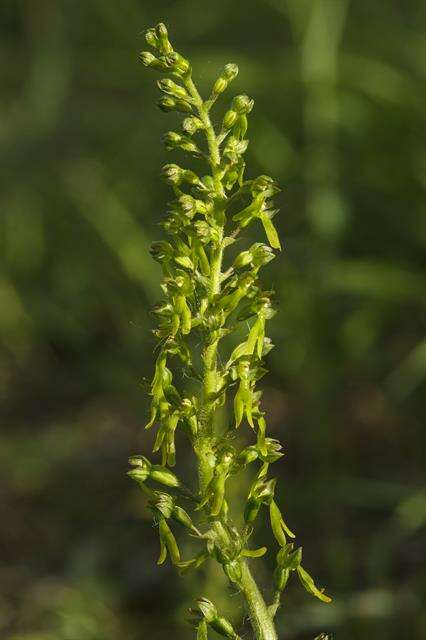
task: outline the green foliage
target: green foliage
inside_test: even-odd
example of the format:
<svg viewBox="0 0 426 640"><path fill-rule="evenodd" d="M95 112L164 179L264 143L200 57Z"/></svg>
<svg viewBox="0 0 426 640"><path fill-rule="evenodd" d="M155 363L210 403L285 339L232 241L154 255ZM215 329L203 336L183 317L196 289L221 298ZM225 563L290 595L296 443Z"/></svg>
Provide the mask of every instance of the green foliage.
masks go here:
<svg viewBox="0 0 426 640"><path fill-rule="evenodd" d="M147 495L160 533L160 565L169 557L173 565L182 570L198 567L210 557L219 563L232 586L244 594L256 637L260 640L275 640L273 619L291 571L296 571L303 586L309 593L325 602L332 600L316 587L312 578L301 565L301 548L294 550L286 539L295 537L287 525L275 499L276 479L270 477L270 465L281 458L281 443L266 436L266 420L257 383L266 373L264 358L273 346L266 334L266 323L274 314L273 293L262 286L258 271L276 257L273 250L282 249L272 218L277 212L272 199L280 190L270 176L245 178L248 118L255 102L246 95L236 95L225 115L219 134L213 127L210 114L218 96L226 90L239 71L235 64L227 64L214 84L209 100L202 99L193 81L191 63L172 48L165 25L161 23L146 33L146 39L156 53L142 52L140 58L144 65L173 76L159 80L158 86L163 95L158 106L164 111L192 113L183 123L182 132L170 131L164 138L166 150L180 150L208 166L207 174L171 164L163 166L162 175L175 195L162 226L170 239L153 243L151 254L162 266L164 299L154 308L160 322L154 332L159 339L154 377L150 386L151 414L146 428L155 427L157 434L153 451L161 451L161 465L152 464L143 456L131 456L129 476L138 482ZM248 571L245 558L263 557L266 548L250 549L250 541L258 514L263 506L268 506L272 533L280 546L274 578L275 590L274 602L268 610L257 588L244 577ZM176 465L176 430L186 433L192 446L198 468L199 487L183 494L193 507L191 516L177 503L183 484L169 468ZM197 604L195 623L198 638L207 638L209 627L230 640L239 639L230 623L218 615L215 605L202 597ZM240 252L227 267L227 250L239 240L242 229L260 219L268 245L258 242ZM230 505L227 485L252 465L258 466L245 505ZM183 561L173 530L174 523L182 524L199 542L201 549L195 558ZM235 430L243 424L251 428L255 442L239 450L235 446ZM217 427L215 416L220 407L229 404L228 397L232 398L234 420L224 428ZM222 340L245 334L244 338L226 355ZM152 482L177 489L177 497L151 487ZM237 509L244 512L245 525L240 529L235 525ZM201 366L197 369L193 353L202 345ZM175 382L173 369L181 371L179 382ZM199 381L194 391L188 380ZM201 522L194 526L195 516Z"/></svg>

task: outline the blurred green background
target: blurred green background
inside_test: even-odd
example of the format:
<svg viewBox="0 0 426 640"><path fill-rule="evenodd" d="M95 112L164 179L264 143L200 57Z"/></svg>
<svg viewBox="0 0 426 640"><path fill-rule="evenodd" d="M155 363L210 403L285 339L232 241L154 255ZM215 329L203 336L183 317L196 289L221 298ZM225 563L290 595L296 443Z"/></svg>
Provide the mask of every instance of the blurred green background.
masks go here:
<svg viewBox="0 0 426 640"><path fill-rule="evenodd" d="M140 379L151 374L154 343L149 309L159 297L160 272L148 255L149 243L160 236L158 224L169 195L158 176L161 165L170 160L159 139L178 119L156 110L156 76L137 63L143 29L164 19L178 48L192 58L197 82L205 93L225 62L237 62L241 69L232 91L248 93L256 102L250 121L249 176L270 173L284 186L278 225L287 250L268 267L266 279L276 290L281 311L270 324L276 348L267 359L272 373L263 381L271 433L284 441L287 455L280 467L288 519L300 534L306 565L336 599L328 606L316 602L291 583L278 618L280 640L309 640L325 629L341 640L425 639L425 439L421 423L426 369L425 312L425 117L426 5L420 0L285 0L146 2L139 0L1 0L0 199L0 381L1 414L0 636L9 640L155 640L193 638L183 616L194 595L226 592L214 572L181 580L170 567L156 568L158 542L140 494L125 477L127 455L150 449L152 436L143 432L148 404ZM239 598L230 601L234 616L241 614Z"/></svg>

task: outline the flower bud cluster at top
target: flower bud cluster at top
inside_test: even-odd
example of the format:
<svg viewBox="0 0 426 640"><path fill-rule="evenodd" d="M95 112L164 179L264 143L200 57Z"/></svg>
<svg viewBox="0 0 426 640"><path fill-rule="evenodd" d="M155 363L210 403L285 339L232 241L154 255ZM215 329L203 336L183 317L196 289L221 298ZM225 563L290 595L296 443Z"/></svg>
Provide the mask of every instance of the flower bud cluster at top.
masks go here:
<svg viewBox="0 0 426 640"><path fill-rule="evenodd" d="M266 323L274 314L272 292L264 289L259 279L259 270L274 258L281 245L273 220L277 211L271 199L280 191L274 180L265 174L246 180L244 155L247 149L248 116L253 108L254 101L244 94L233 98L218 131L214 130L209 113L218 98L228 89L238 73L237 64L227 64L215 82L207 100L202 99L193 81L191 63L172 48L165 25L160 24L146 32L146 40L155 52L142 52L139 57L144 65L168 75L158 81L160 110L185 113L181 131L166 132L164 139L166 149L185 153L204 164L208 170L195 171L174 163L165 164L161 174L173 192L173 199L162 225L169 239L152 243L151 255L162 266L164 299L153 309L159 323L154 332L159 341L154 375L150 384L151 410L147 428L157 428L153 452L160 452L161 464L153 465L144 456L132 456L129 474L145 491L159 529L161 549L160 563L168 556L182 571L198 567L210 556L221 564L229 581L245 593L243 558L263 555L264 550L249 549L249 539L261 507L269 509L272 532L280 547L274 579L276 594L280 595L293 569L307 590L324 600L328 600L301 566L301 551L286 540L295 537L285 522L275 499L276 480L269 477L269 466L283 456L280 443L266 436L266 422L257 383L266 372L263 358L274 347L265 333ZM184 432L191 442L198 462L199 488L193 492L185 489L171 469L177 460L175 438L177 430ZM252 464L259 466L241 511L245 524L238 530L228 503L228 481ZM199 637L207 637L209 627L227 638L238 638L230 623L220 616L211 602L200 599L195 617ZM180 524L200 540L202 548L197 557L183 562L170 523ZM244 248L226 265L226 249L238 241L242 230L252 224L259 224L263 240ZM213 418L218 408L230 402L233 408L233 418L225 429L217 430ZM235 429L246 423L254 435L254 442L239 451L235 444ZM253 624L258 637L275 638L272 621L273 614L264 609L264 637ZM245 335L227 354L223 352L221 341L224 337L240 336L245 327ZM193 517L176 504L177 497L192 500ZM203 534L192 522L196 516L210 526ZM201 365L195 356L194 345L201 345ZM174 489L179 496L168 496L163 487ZM181 381L186 379L193 381L187 390ZM177 382L173 372L178 368L182 374ZM161 491L151 488L151 483L163 485Z"/></svg>

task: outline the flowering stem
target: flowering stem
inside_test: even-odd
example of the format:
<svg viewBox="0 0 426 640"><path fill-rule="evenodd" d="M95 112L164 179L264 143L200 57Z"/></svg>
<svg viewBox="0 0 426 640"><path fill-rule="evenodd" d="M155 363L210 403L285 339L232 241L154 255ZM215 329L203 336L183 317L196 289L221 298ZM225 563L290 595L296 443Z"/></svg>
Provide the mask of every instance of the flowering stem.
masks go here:
<svg viewBox="0 0 426 640"><path fill-rule="evenodd" d="M248 566L246 562L241 562L242 573L240 587L241 585L241 591L245 599L247 608L252 626L257 640L276 640L278 638L272 618L269 613L268 609Z"/></svg>
<svg viewBox="0 0 426 640"><path fill-rule="evenodd" d="M239 72L234 63L227 64L214 84L208 100L203 100L193 82L190 62L172 48L165 25L161 23L146 33L146 41L157 53L141 52L143 65L172 75L157 82L163 96L158 104L163 111L176 110L186 114L181 132L169 131L164 138L167 150L177 149L209 163L210 175L200 176L173 163L164 166L162 173L175 195L163 226L170 239L152 243L152 256L162 264L164 278L161 287L166 298L153 309L160 320L155 332L159 340L159 352L150 389L151 411L147 428L157 427L153 452L161 452L161 464L154 464L142 455L131 456L129 476L142 485L159 529L161 565L167 558L180 570L196 569L209 558L220 563L228 580L243 596L256 640L277 640L273 619L290 574L296 571L304 589L325 602L330 600L301 565L302 550L286 539L294 537L284 520L274 496L276 479L268 477L270 465L282 457L280 441L266 436L266 420L256 383L265 373L264 358L273 346L265 331L265 322L273 316L272 292L263 289L258 270L273 259L281 244L272 219L277 212L271 199L279 190L274 180L266 175L244 180L248 119L254 103L246 94L234 97L217 135L210 118L210 109ZM279 546L274 574L274 601L268 608L245 559L262 557L267 548L251 549L250 538L261 507L269 509L272 532ZM203 596L191 612L198 639L207 640L212 629L229 640L240 640L231 623L221 616L212 602ZM198 491L187 490L172 469L176 462L175 433L177 429L189 436L197 459ZM239 530L233 523L227 490L228 479L242 473L252 462L259 466L243 508L245 525ZM233 417L235 429L246 421L255 437L254 443L240 447L231 430L215 430L215 415L233 394ZM239 253L230 265L222 266L226 247L234 242L239 232L253 222L263 228L262 239ZM173 529L176 523L184 527L203 547L194 558L183 561ZM241 342L219 363L219 344L223 336L236 336L242 327L247 329ZM202 370L198 371L192 351L194 336L202 345ZM188 377L201 381L198 397L186 383ZM179 503L183 495L193 502L191 516ZM208 153L198 146L197 137L201 132L206 137ZM184 375L175 380L173 369L177 359ZM146 482L163 485L160 491L147 486ZM200 524L195 525L192 518L202 515Z"/></svg>
<svg viewBox="0 0 426 640"><path fill-rule="evenodd" d="M212 476L213 468L209 461L212 457L214 441L213 424L213 411L209 397L217 391L217 354L219 339L205 347L203 381L203 395L201 411L204 420L199 422L203 425L199 435L196 450L199 463L199 476L200 492L203 493ZM241 570L240 589L245 600L250 620L257 640L277 640L274 624L262 596L246 562L241 561ZM209 158L216 190L216 206L221 207L223 213L226 197L219 173L220 155L218 140L213 126L211 122L206 104L202 99L193 81L190 77L184 84L194 101L203 124L209 150ZM210 264L210 299L221 294L222 261L224 252L223 239L226 219L223 214L223 223L219 228L219 247L212 249Z"/></svg>
<svg viewBox="0 0 426 640"><path fill-rule="evenodd" d="M205 346L203 380L203 395L200 410L199 431L195 448L198 459L200 492L203 493L212 477L214 466L213 444L212 440L213 432L213 407L209 398L216 391L217 379L217 352L219 340L215 340L210 344ZM219 175L220 154L219 147L214 129L209 116L208 110L197 89L191 77L184 79L184 84L196 107L200 118L203 124L209 151L208 159L211 166L216 192L217 201L224 201L225 196ZM210 268L209 302L220 293L221 272L223 255L223 247L224 223L218 227L219 242L217 247L213 246L211 250Z"/></svg>

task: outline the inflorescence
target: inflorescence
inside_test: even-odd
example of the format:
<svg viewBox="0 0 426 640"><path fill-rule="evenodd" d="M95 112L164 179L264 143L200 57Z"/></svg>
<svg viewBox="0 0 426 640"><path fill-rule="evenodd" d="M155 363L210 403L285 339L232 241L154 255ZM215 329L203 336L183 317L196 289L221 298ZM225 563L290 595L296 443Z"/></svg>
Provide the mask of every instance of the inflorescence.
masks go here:
<svg viewBox="0 0 426 640"><path fill-rule="evenodd" d="M257 383L266 374L264 359L273 346L265 331L267 321L274 315L273 292L264 289L259 278L260 269L273 260L281 245L273 220L277 211L271 199L280 191L275 181L266 175L245 179L248 119L254 103L246 94L234 97L217 132L210 121L210 112L219 96L226 91L239 72L236 64L226 64L206 101L202 99L193 81L191 63L172 47L164 23L146 31L146 41L155 51L140 53L142 64L169 76L158 81L160 110L184 113L182 129L164 134L165 149L183 152L209 168L206 175L173 163L164 165L161 174L175 195L162 226L168 238L152 244L151 254L163 269L163 300L156 306L158 349L153 379L150 384L151 412L147 427L157 430L153 451L160 453L160 464L153 464L145 456L131 456L129 474L145 492L160 536L160 565L168 558L182 572L199 567L210 558L219 562L229 583L244 596L256 639L276 640L273 620L289 578L294 572L308 592L326 602L330 601L302 566L302 548L294 546L294 536L283 517L276 494L276 479L270 476L270 466L283 456L281 443L266 435L266 420ZM267 606L248 568L247 558L258 558L266 553L266 547L252 548L250 542L261 509L268 509L272 533L278 545L272 602ZM200 640L207 639L209 628L232 640L239 638L229 621L220 616L213 602L200 597L190 615ZM198 487L187 488L172 469L176 463L176 431L184 432L191 442L198 470ZM232 479L256 465L256 472L239 514L237 505L229 505L228 488ZM253 223L265 237L237 254L227 267L224 253L241 238L241 230ZM195 557L183 561L175 533L179 526L197 540L201 549ZM236 444L235 429L248 424L255 441L241 448ZM232 397L233 417L226 426L217 423L218 408L231 406Z"/></svg>

